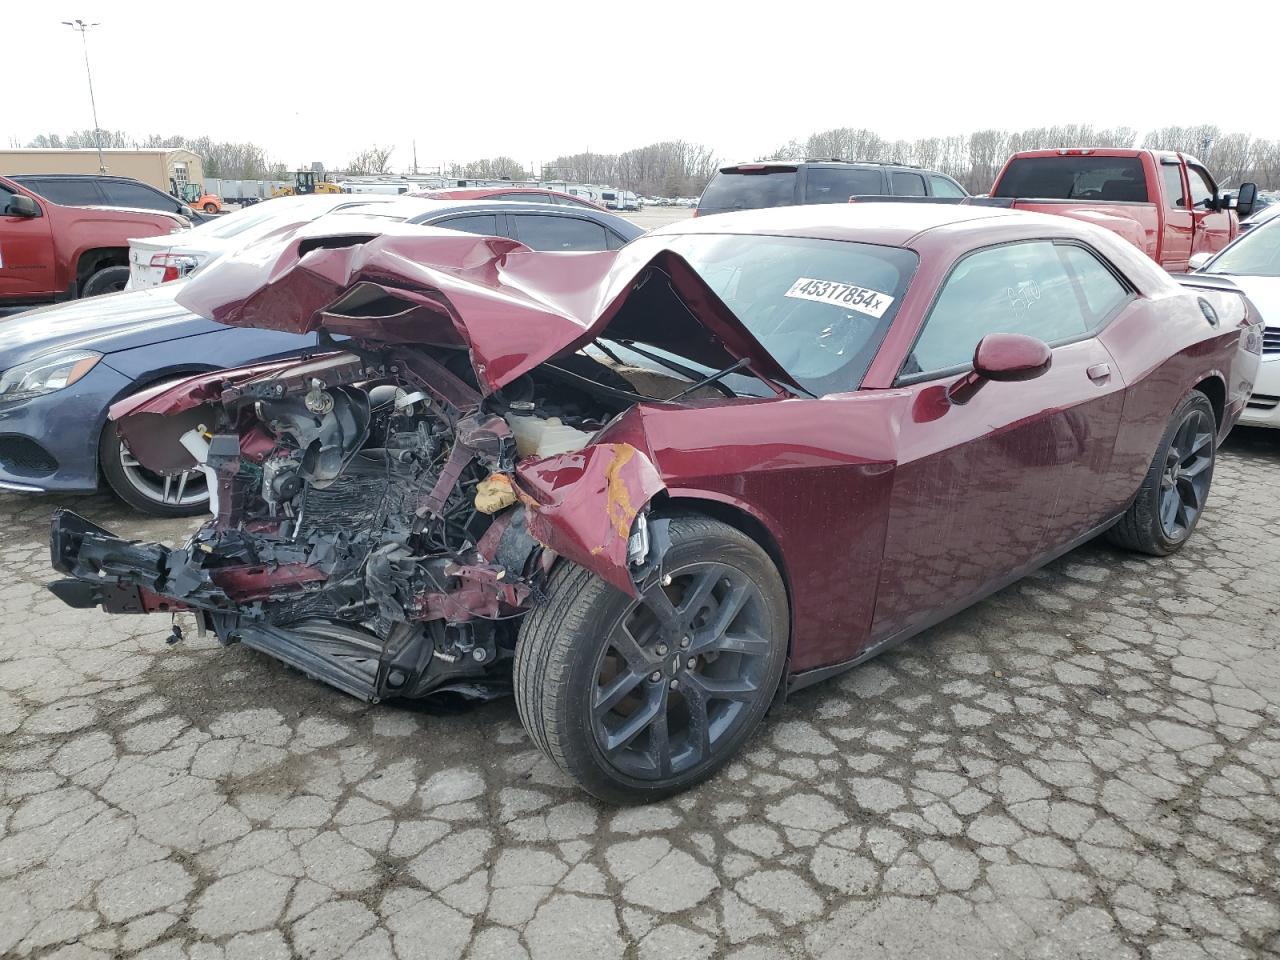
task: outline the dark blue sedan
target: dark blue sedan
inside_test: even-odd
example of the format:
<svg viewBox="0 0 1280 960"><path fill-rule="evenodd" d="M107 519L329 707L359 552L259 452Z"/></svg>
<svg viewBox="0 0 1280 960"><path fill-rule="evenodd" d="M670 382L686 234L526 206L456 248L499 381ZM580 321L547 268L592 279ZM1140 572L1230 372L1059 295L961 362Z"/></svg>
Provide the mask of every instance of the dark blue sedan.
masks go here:
<svg viewBox="0 0 1280 960"><path fill-rule="evenodd" d="M111 403L138 390L193 374L298 353L317 347L316 334L297 335L252 328L230 328L192 314L174 302L184 280L156 287L45 307L0 320L0 489L30 492L93 492L103 478L120 499L142 511L162 517L204 513L209 499L202 473L155 474L140 465L106 419ZM563 251L617 249L644 232L629 221L604 211L501 201L439 201L405 198L377 207L377 216L482 234L513 237L533 249Z"/></svg>

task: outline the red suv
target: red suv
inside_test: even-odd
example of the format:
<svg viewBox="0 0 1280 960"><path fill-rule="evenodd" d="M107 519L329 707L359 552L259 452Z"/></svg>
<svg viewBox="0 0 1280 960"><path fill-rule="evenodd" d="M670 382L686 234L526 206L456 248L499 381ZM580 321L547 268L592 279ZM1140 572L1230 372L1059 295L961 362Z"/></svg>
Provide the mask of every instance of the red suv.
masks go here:
<svg viewBox="0 0 1280 960"><path fill-rule="evenodd" d="M128 239L173 233L191 226L190 221L177 213L96 206L64 206L52 202L8 178L0 177L0 307L24 306L102 294L123 289L128 280Z"/></svg>

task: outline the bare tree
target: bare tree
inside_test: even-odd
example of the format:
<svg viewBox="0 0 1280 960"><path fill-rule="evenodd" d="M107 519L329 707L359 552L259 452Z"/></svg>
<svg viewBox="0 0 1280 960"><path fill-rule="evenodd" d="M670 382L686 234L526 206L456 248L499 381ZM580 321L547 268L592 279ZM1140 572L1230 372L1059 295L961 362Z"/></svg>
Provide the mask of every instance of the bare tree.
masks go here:
<svg viewBox="0 0 1280 960"><path fill-rule="evenodd" d="M500 179L523 180L529 175L519 161L509 156L500 156L494 158L477 160L464 164L452 164L446 169L447 176L460 179Z"/></svg>
<svg viewBox="0 0 1280 960"><path fill-rule="evenodd" d="M346 173L358 176L367 176L387 174L389 170L389 160L394 148L373 145L355 155L346 166Z"/></svg>

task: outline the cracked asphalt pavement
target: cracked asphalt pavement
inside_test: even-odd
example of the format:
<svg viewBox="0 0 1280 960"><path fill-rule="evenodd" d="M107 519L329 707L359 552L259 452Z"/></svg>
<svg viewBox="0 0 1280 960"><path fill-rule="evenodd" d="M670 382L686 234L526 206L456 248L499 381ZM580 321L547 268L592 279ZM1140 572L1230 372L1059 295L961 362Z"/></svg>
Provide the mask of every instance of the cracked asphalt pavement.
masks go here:
<svg viewBox="0 0 1280 960"><path fill-rule="evenodd" d="M108 498L0 497L0 957L309 958L776 958L1255 958L1280 954L1280 539L1280 436L1238 430L1222 453L1206 515L1188 548L1172 559L1139 558L1090 544L884 657L791 698L722 774L696 791L648 808L608 809L579 792L531 747L510 700L451 709L362 704L249 650L189 635L170 647L168 617L117 617L66 608L48 592L47 518L61 501L123 534L179 542L194 523L139 519Z"/></svg>

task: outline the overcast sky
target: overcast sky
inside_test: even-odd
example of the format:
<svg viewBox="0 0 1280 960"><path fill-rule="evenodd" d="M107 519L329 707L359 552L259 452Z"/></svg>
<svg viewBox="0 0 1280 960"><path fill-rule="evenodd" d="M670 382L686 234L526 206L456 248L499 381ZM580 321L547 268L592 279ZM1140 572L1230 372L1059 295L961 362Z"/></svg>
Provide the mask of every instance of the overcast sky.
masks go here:
<svg viewBox="0 0 1280 960"><path fill-rule="evenodd" d="M99 116L103 128L254 141L291 168L317 159L335 168L368 144L394 145L393 167L408 167L415 138L420 168L508 153L530 165L582 150L612 152L676 137L708 144L725 160L746 159L817 130L862 125L890 138L961 133L988 126L1014 128L1072 122L1147 127L1206 122L1268 138L1280 138L1274 61L1260 52L1280 37L1280 4L1249 0L1224 6L1129 0L1079 3L991 0L946 3L766 2L534 0L528 3L245 2L220 0L174 5L113 0L9 0L4 6L0 143L92 127L80 38L59 21L78 17L102 23L88 35Z"/></svg>

